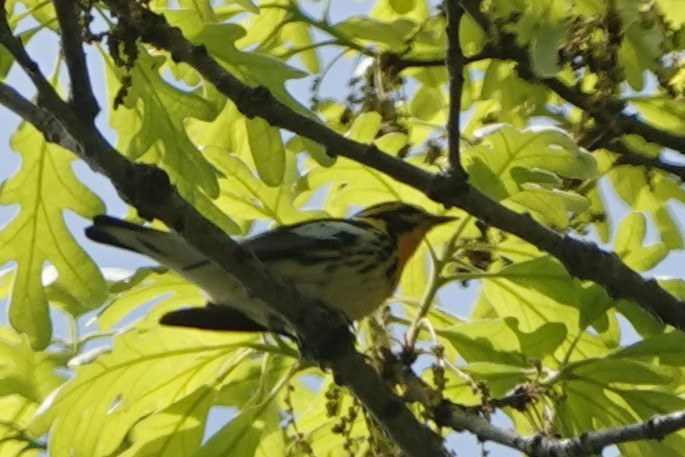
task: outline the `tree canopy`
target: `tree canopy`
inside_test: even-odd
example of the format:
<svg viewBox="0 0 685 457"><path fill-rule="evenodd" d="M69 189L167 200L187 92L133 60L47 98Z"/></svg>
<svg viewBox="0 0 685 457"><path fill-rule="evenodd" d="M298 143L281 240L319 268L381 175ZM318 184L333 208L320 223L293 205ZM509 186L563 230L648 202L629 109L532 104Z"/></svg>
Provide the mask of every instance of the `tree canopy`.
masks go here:
<svg viewBox="0 0 685 457"><path fill-rule="evenodd" d="M0 10L0 102L4 115L21 121L8 142L20 163L12 175L0 175L0 204L14 209L0 229L0 292L9 320L0 329L0 456L110 456L447 455L461 452L459 436L469 435L532 455L593 455L614 444L625 456L680 456L685 448L685 281L678 276L653 278L648 273L685 245L677 217L685 198L685 11L675 0L486 0L377 0L353 9L333 1L10 0ZM275 278L238 243L243 236L280 225L322 217L346 217L352 210L393 199L459 218L433 231L406 268L397 291L384 309L350 328L346 321ZM225 333L161 327L157 319L167 311L204 302L200 289L161 267L140 267L123 276L87 253L95 248L80 233L87 220L107 212L106 190L87 181L74 167L84 163L111 182L130 209L128 219L173 230L294 325L297 341L270 334Z"/></svg>

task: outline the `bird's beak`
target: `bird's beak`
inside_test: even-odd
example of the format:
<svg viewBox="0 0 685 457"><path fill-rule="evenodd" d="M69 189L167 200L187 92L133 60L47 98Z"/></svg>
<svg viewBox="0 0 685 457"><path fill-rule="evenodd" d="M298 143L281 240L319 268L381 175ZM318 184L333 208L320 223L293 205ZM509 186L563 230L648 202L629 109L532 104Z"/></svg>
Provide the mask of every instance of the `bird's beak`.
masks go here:
<svg viewBox="0 0 685 457"><path fill-rule="evenodd" d="M439 215L441 216L435 215L431 215L431 216L428 221L428 227L432 227L453 221L458 220L458 218L459 217Z"/></svg>

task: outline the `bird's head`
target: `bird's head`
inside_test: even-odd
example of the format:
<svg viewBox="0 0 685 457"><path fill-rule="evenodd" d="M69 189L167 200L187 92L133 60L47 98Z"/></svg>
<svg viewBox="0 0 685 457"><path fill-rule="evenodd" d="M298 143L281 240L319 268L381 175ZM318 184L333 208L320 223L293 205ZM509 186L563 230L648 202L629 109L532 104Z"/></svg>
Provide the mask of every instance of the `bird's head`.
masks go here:
<svg viewBox="0 0 685 457"><path fill-rule="evenodd" d="M367 208L354 215L354 218L364 220L386 232L393 238L397 240L398 246L398 254L400 266L403 266L415 251L419 244L430 229L436 226L456 219L455 217L434 215L416 206L398 202L385 202Z"/></svg>

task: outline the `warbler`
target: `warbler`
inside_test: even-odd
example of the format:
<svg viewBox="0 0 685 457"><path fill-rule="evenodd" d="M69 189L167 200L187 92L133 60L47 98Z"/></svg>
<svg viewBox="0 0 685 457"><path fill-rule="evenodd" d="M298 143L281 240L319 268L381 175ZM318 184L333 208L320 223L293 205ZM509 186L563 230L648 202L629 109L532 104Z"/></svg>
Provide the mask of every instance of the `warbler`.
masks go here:
<svg viewBox="0 0 685 457"><path fill-rule="evenodd" d="M351 322L371 314L392 294L397 285L404 267L428 231L435 226L455 219L451 217L433 215L415 206L397 202L385 202L365 209L348 219L324 218L279 227L243 241L241 245L250 250L276 276L290 282L302 296L318 300L343 312ZM166 314L160 319L161 324L212 330L247 331L271 331L289 334L288 323L265 304L250 294L240 283L195 249L176 233L159 231L107 216L95 216L93 225L86 229L86 236L92 240L140 253L159 262L201 288L208 297L208 306L180 309Z"/></svg>

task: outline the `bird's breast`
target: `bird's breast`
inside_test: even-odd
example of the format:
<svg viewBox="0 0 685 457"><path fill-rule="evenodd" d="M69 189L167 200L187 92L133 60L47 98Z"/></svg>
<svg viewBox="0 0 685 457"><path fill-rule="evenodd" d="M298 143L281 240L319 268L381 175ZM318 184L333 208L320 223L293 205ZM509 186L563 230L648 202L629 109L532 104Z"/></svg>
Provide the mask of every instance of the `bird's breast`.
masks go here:
<svg viewBox="0 0 685 457"><path fill-rule="evenodd" d="M267 263L268 267L277 275L291 282L302 295L323 301L328 305L343 311L350 320L356 320L371 314L391 295L397 283L396 275L398 266L397 258L393 254L393 247L390 240L378 236L372 240L350 249L340 250L330 250L320 255L321 261L315 262L303 262L291 259Z"/></svg>

